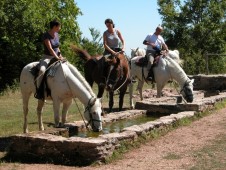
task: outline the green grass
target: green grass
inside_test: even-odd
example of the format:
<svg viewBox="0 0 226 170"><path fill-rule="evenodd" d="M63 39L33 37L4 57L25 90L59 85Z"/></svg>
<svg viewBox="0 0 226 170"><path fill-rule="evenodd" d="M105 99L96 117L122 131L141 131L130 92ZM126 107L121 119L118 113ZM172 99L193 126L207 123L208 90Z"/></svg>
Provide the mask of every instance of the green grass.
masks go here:
<svg viewBox="0 0 226 170"><path fill-rule="evenodd" d="M0 136L6 136L24 132L23 131L23 115L22 100L20 90L17 90L13 89L13 91L9 89L4 93L3 92L1 96L0 94ZM36 115L37 100L32 96L31 95L29 103L28 124L29 131L37 131L38 129L37 114ZM53 109L52 102L47 100L47 104L45 104L43 112L43 121L45 129L53 128L52 127L52 125L54 121ZM67 118L68 122L72 122L78 120L82 120L82 119L78 111L76 104L73 102L69 109L69 114L68 112ZM129 108L129 96L128 91L124 99L124 104L123 108ZM106 93L104 93L103 100L103 106L104 108L108 108L108 99L106 95ZM116 95L114 97L114 108L118 108L118 96L116 91ZM77 98L76 100L78 105L82 113L84 110L82 103ZM97 93L97 87L98 86L94 85L94 91L96 95ZM144 87L144 89L149 88L150 88L150 84L148 87L147 83ZM136 84L135 83L134 88L135 89L136 88Z"/></svg>

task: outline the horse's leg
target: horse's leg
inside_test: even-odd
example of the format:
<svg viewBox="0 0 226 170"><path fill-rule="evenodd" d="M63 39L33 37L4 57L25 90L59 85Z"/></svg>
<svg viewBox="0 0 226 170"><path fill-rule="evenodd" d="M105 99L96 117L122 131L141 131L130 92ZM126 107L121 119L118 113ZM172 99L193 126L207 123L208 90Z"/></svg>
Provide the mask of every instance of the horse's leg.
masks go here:
<svg viewBox="0 0 226 170"><path fill-rule="evenodd" d="M62 116L62 125L63 127L67 119L67 115L68 111L69 108L72 103L72 99L68 101L63 103Z"/></svg>
<svg viewBox="0 0 226 170"><path fill-rule="evenodd" d="M133 83L130 83L129 86L130 102L130 109L134 109L133 96Z"/></svg>
<svg viewBox="0 0 226 170"><path fill-rule="evenodd" d="M119 100L119 111L122 111L123 104L123 100L127 89L127 86L124 87L120 89Z"/></svg>
<svg viewBox="0 0 226 170"><path fill-rule="evenodd" d="M112 91L110 91L109 94L109 113L113 111L112 110L114 104L113 95L114 97L114 92Z"/></svg>
<svg viewBox="0 0 226 170"><path fill-rule="evenodd" d="M98 86L98 91L97 98L102 98L104 91L104 87L99 85Z"/></svg>
<svg viewBox="0 0 226 170"><path fill-rule="evenodd" d="M155 97L160 98L161 97L161 93L164 85L163 85L159 83L157 83L157 96Z"/></svg>
<svg viewBox="0 0 226 170"><path fill-rule="evenodd" d="M60 101L56 100L53 100L53 105L54 115L55 127L59 127L60 119L59 113L60 107Z"/></svg>
<svg viewBox="0 0 226 170"><path fill-rule="evenodd" d="M143 99L143 95L142 94L144 82L144 80L141 81L140 79L138 82L138 87L140 98L142 101Z"/></svg>
<svg viewBox="0 0 226 170"><path fill-rule="evenodd" d="M24 122L23 129L24 133L28 133L27 118L28 113L29 109L28 108L28 104L31 93L24 94L22 93L23 102L23 106L24 118Z"/></svg>
<svg viewBox="0 0 226 170"><path fill-rule="evenodd" d="M38 100L37 112L38 120L39 129L40 131L44 130L44 128L42 120L42 114L43 110L44 102L43 100Z"/></svg>

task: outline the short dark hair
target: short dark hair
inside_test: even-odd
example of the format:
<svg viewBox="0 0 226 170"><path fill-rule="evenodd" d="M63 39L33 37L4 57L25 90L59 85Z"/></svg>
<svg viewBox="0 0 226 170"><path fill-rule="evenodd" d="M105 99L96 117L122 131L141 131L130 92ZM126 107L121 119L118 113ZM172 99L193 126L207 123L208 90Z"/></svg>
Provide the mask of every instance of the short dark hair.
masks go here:
<svg viewBox="0 0 226 170"><path fill-rule="evenodd" d="M112 19L109 18L105 20L105 24L109 23L112 24L113 24L113 29L115 26L115 25Z"/></svg>
<svg viewBox="0 0 226 170"><path fill-rule="evenodd" d="M60 22L55 19L51 21L50 24L50 28L51 30L54 26L58 26L61 25Z"/></svg>

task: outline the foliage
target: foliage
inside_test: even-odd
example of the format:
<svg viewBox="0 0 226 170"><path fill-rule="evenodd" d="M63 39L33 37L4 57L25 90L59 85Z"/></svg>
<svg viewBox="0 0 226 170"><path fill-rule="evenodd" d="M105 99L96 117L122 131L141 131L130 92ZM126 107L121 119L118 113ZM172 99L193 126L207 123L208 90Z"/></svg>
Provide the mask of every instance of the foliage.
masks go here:
<svg viewBox="0 0 226 170"><path fill-rule="evenodd" d="M173 49L174 48L180 49L180 53L185 62L185 71L190 74L204 73L205 68L205 61L204 54L209 53L222 54L226 52L226 31L225 27L226 25L225 21L226 1L222 0L187 0L182 3L181 4L181 0L158 0L159 10L160 15L162 15L164 30L163 36L166 38L168 46ZM221 57L215 57L209 60L211 68L211 73L219 73L226 70L224 63L224 59Z"/></svg>
<svg viewBox="0 0 226 170"><path fill-rule="evenodd" d="M89 28L91 36L91 40L85 37L83 38L82 39L79 45L82 47L79 47L88 51L88 52L91 56L98 55L102 54L104 50L102 39L102 36L100 32L94 28ZM83 71L84 65L84 60L76 56L74 62L80 71ZM76 55L75 53L74 55Z"/></svg>
<svg viewBox="0 0 226 170"><path fill-rule="evenodd" d="M1 53L0 62L0 91L4 89L7 85L11 85L14 83L14 79L18 80L21 69L28 63L33 61L40 60L42 53L42 42L41 38L43 32L48 30L48 23L52 20L56 18L60 21L62 25L61 37L61 47L64 56L70 56L71 52L67 45L71 42L78 43L81 39L81 33L78 26L76 21L77 17L81 13L79 9L76 5L73 0L34 0L30 1L26 0L1 0L0 3L0 55Z"/></svg>

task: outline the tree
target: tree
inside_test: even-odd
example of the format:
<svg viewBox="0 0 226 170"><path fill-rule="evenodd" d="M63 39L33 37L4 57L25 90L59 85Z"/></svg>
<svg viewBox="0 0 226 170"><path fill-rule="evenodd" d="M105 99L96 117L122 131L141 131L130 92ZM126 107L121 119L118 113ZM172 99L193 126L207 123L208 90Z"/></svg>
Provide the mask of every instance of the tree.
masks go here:
<svg viewBox="0 0 226 170"><path fill-rule="evenodd" d="M80 44L79 42L79 46L84 49L88 51L88 52L91 56L98 55L102 55L104 51L103 43L102 40L102 36L100 32L94 28L89 28L91 36L92 39L90 40L87 38L86 37L82 38ZM84 71L84 61L78 57L74 57L74 62L80 71Z"/></svg>
<svg viewBox="0 0 226 170"><path fill-rule="evenodd" d="M226 53L226 36L225 21L226 1L222 0L188 0L183 2L182 4L180 0L158 0L159 10L160 15L162 15L164 30L163 34L169 47L179 49L181 55L185 62L184 67L187 73L192 74L203 73L205 69L205 63L203 55L208 52L209 53ZM211 71L217 73L226 71L224 63L224 59L219 57L220 58L212 58L210 61Z"/></svg>
<svg viewBox="0 0 226 170"><path fill-rule="evenodd" d="M21 70L24 66L30 62L35 61L40 59L42 54L42 43L41 36L44 31L48 30L48 23L52 20L56 18L62 23L62 29L60 34L61 42L61 48L64 56L69 56L73 55L68 45L72 42L75 43L79 43L81 40L81 33L78 26L77 21L76 23L77 16L81 14L80 10L75 4L74 0L16 0L1 0L0 3L0 70L0 91L4 89L8 85L12 85L14 78L18 80Z"/></svg>

